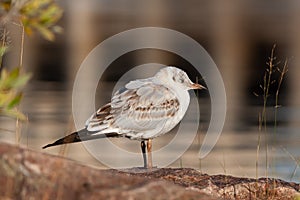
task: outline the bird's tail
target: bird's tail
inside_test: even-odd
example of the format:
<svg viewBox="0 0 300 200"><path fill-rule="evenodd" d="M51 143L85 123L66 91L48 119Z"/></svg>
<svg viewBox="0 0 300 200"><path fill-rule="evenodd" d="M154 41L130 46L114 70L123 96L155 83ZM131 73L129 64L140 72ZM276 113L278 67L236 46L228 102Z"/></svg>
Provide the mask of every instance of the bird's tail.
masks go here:
<svg viewBox="0 0 300 200"><path fill-rule="evenodd" d="M71 134L59 139L52 143L46 145L42 147L44 149L53 146L55 146L70 143L74 143L84 141L96 139L108 137L118 137L122 136L117 133L98 134L93 134L93 132L90 132L85 129L80 130L80 131L72 133Z"/></svg>

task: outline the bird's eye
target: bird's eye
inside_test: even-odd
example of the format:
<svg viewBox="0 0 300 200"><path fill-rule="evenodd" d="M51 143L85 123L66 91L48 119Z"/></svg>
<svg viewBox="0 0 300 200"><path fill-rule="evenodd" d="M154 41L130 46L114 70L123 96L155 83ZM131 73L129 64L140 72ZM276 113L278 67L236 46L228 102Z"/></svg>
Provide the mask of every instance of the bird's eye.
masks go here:
<svg viewBox="0 0 300 200"><path fill-rule="evenodd" d="M184 81L183 77L182 79L181 77L179 80L179 83L183 83Z"/></svg>

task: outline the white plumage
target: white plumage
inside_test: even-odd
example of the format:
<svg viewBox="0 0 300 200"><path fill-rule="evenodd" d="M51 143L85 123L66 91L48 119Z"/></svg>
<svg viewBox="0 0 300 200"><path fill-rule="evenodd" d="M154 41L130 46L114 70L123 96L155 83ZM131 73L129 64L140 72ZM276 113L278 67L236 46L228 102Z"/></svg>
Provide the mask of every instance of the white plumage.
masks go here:
<svg viewBox="0 0 300 200"><path fill-rule="evenodd" d="M188 107L190 100L188 90L193 89L200 89L205 88L199 84L194 83L190 80L185 72L175 67L165 67L158 72L151 78L135 80L130 82L116 92L111 98L111 102L103 106L87 120L85 129L74 133L44 147L54 146L61 144L105 137L124 137L141 141L145 167L152 167L151 152L151 139L152 139L168 132L176 126L182 119ZM146 147L144 141L147 141L148 157L148 165L146 161L145 149Z"/></svg>

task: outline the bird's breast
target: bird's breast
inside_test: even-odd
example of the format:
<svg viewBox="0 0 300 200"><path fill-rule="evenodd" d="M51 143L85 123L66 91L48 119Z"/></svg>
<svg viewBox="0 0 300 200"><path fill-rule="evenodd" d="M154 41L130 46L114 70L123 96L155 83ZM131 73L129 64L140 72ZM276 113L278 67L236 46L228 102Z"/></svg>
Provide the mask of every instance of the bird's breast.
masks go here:
<svg viewBox="0 0 300 200"><path fill-rule="evenodd" d="M188 108L190 101L190 97L188 91L179 91L181 92L177 92L176 95L179 101L179 108L177 113L173 117L166 121L165 125L162 131L163 133L161 134L163 134L170 131L171 130L182 120Z"/></svg>

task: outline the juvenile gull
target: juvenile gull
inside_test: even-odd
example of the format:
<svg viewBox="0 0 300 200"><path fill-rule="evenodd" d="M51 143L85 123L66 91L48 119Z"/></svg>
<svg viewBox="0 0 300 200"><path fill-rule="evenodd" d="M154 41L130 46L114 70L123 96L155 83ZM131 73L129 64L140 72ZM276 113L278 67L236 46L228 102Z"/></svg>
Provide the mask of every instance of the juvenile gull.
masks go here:
<svg viewBox="0 0 300 200"><path fill-rule="evenodd" d="M143 155L144 168L152 168L152 156L151 151L153 138L160 136L168 132L176 126L182 119L189 105L190 99L188 90L193 89L199 89L206 88L201 85L192 82L184 71L175 67L165 67L156 73L153 77L131 81L122 88L115 92L111 99L111 102L105 105L98 110L86 121L85 128L71 134L43 147L44 148L64 144L108 137L124 137L135 140L141 141L141 147Z"/></svg>

